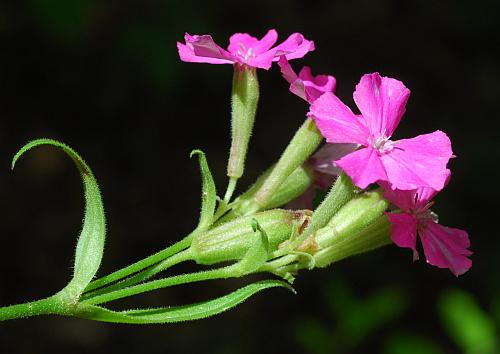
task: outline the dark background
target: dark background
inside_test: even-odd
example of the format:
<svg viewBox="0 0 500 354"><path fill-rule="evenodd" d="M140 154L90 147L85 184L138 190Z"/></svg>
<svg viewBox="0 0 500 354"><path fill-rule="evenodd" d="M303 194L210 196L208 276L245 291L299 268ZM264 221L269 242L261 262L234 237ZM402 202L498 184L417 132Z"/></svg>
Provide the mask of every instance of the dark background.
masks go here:
<svg viewBox="0 0 500 354"><path fill-rule="evenodd" d="M50 317L8 322L0 324L0 353L80 352L169 353L282 353L459 353L467 348L458 332L443 319L442 309L451 290L468 297L476 315L456 307L459 327L484 320L497 336L500 312L498 205L499 155L498 107L500 91L498 1L288 1L242 2L47 0L1 1L0 6L0 229L0 305L5 305L45 297L57 291L69 280L75 240L81 224L83 203L79 177L70 160L55 149L41 148L25 156L13 173L9 169L11 156L29 139L44 137L59 139L76 149L89 162L100 183L107 212L108 230L107 243L100 276L169 245L194 228L199 212L199 177L197 164L189 159L190 150L201 147L207 154L221 194L226 186L225 167L229 142L229 100L232 69L227 65L190 64L179 61L175 44L187 31L192 34L211 34L223 48L233 32L247 32L259 37L271 28L277 28L281 40L296 30L315 42L317 50L292 64L296 70L307 63L315 73L330 73L337 78L337 95L352 106L352 91L362 74L375 71L402 80L412 91L406 114L394 138L410 137L440 129L450 135L457 158L451 162L452 182L434 206L442 224L468 230L472 243L474 268L457 280L449 271L428 266L423 259L412 264L410 252L393 246L340 262L326 269L300 273L296 281L296 297L279 288L257 295L236 309L207 320L176 325L134 326L96 323L84 320ZM261 98L245 176L239 187L244 187L277 158L308 112L306 104L290 93L276 66L268 71L260 71ZM224 294L249 281L245 279L175 288L118 302L114 307L188 303Z"/></svg>

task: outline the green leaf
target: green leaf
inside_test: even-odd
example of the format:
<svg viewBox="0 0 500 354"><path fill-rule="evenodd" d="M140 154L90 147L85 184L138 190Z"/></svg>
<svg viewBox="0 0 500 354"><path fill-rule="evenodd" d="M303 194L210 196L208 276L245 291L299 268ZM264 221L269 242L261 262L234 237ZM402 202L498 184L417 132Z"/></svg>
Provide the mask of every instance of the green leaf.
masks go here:
<svg viewBox="0 0 500 354"><path fill-rule="evenodd" d="M266 289L277 287L283 287L293 291L293 288L284 282L275 280L264 280L248 285L227 295L211 300L183 306L159 308L120 311L122 312L113 311L102 307L91 305L82 305L79 311L74 316L98 321L135 324L173 323L187 321L202 319L219 314L238 305L257 293Z"/></svg>
<svg viewBox="0 0 500 354"><path fill-rule="evenodd" d="M50 145L58 148L65 152L75 163L81 175L84 187L85 203L85 214L82 229L77 244L75 257L73 278L64 290L69 294L71 298L78 298L97 272L102 259L105 239L105 220L104 209L98 185L90 168L80 156L72 149L63 143L50 139L38 139L28 143L20 149L14 157L12 163L12 169L14 168L17 161L24 153L33 148L42 145Z"/></svg>
<svg viewBox="0 0 500 354"><path fill-rule="evenodd" d="M190 155L191 158L194 155L198 155L200 168L202 177L202 203L199 223L198 226L199 229L208 229L212 223L216 205L216 189L214 181L211 173L204 153L200 150L193 150Z"/></svg>
<svg viewBox="0 0 500 354"><path fill-rule="evenodd" d="M446 292L442 295L438 303L438 307L443 325L457 345L466 353L478 353L483 354L492 353L496 353L495 349L498 344L495 326L492 318L479 305L472 295L462 290L454 289Z"/></svg>

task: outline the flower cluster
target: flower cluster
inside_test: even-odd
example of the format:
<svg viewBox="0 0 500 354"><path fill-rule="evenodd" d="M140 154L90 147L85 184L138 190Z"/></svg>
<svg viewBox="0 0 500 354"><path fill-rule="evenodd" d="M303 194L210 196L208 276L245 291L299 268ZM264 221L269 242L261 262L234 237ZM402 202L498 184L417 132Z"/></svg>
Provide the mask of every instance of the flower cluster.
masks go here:
<svg viewBox="0 0 500 354"><path fill-rule="evenodd" d="M392 227L392 239L398 246L411 248L414 252L414 260L418 259L416 248L416 236L418 231L428 263L443 268L448 268L457 276L466 272L471 266L471 262L466 256L470 255L468 235L465 231L440 226L430 209L430 199L445 187L450 177L450 172L447 168L447 163L453 156L450 140L445 133L438 131L413 138L393 141L391 137L403 115L410 92L402 82L388 77L382 77L377 73L363 75L353 95L361 115L354 114L334 93L325 93L311 105L309 115L314 119L327 142L335 144L355 143L360 145L358 149L333 162L353 179L353 183L363 189L376 182L385 190L384 197L400 209L399 213L387 213Z"/></svg>
<svg viewBox="0 0 500 354"><path fill-rule="evenodd" d="M273 62L277 62L285 79L290 85L290 91L310 104L308 117L313 120L328 144L309 159L318 173L317 185L324 188L325 175L337 175L342 171L351 178L353 183L362 190L376 183L385 190L384 197L396 207L395 211L386 213L392 227L391 238L396 245L412 249L417 260L416 239L418 232L428 263L443 268L448 268L457 276L467 271L471 266L468 234L464 231L439 225L436 216L430 209L432 197L445 187L450 177L450 171L447 166L450 158L454 157L449 137L440 130L407 139L393 140L392 136L404 113L411 92L401 81L374 73L363 75L354 92L353 96L360 114L355 113L335 95L336 79L329 75L313 76L309 67L304 67L297 76L287 60L303 57L307 53L314 50L314 43L297 33L291 35L282 43L273 47L277 40L276 30L271 30L261 39L239 33L231 36L227 51L218 46L209 35L185 35L185 44L177 43L180 59L187 62L199 62L215 64L230 64L251 68L269 69Z"/></svg>

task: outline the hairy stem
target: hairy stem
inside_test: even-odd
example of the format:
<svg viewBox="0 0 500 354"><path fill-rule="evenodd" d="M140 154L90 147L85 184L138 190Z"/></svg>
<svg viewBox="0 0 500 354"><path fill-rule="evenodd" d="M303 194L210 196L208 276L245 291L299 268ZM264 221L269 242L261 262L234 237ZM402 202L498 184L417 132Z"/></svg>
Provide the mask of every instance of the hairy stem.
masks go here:
<svg viewBox="0 0 500 354"><path fill-rule="evenodd" d="M93 297L83 301L82 304L91 305L95 305L108 302L127 297L163 288L184 284L208 280L228 278L236 275L232 266L222 268L180 275L152 281L142 284L129 287Z"/></svg>
<svg viewBox="0 0 500 354"><path fill-rule="evenodd" d="M62 299L58 294L53 296L43 299L25 303L8 306L0 308L0 321L12 320L13 319L25 318L42 315L53 314L60 314L58 315L70 314L71 312L67 304Z"/></svg>
<svg viewBox="0 0 500 354"><path fill-rule="evenodd" d="M192 259L192 255L189 249L187 249L176 254L154 265L135 274L130 277L116 283L97 289L97 290L85 293L81 298L82 301L93 297L128 287L140 283L173 266L182 262Z"/></svg>
<svg viewBox="0 0 500 354"><path fill-rule="evenodd" d="M108 275L93 281L86 287L85 292L88 292L102 287L120 280L154 265L179 252L189 247L193 238L199 232L195 229L191 234L174 244L148 257L123 268Z"/></svg>

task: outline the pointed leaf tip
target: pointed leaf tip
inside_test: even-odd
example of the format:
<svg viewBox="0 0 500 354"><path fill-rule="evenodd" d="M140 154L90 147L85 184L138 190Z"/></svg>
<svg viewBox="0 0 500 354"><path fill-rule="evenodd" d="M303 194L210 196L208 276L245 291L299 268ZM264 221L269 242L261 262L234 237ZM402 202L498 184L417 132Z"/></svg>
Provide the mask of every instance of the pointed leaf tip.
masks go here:
<svg viewBox="0 0 500 354"><path fill-rule="evenodd" d="M11 171L15 168L16 164L20 157L30 150L41 145L49 145L60 148L62 150L68 155L69 155L77 166L80 172L86 174L91 174L91 170L84 160L71 148L67 145L63 143L53 139L45 138L36 139L29 142L19 149L17 153L14 156L11 162Z"/></svg>
<svg viewBox="0 0 500 354"><path fill-rule="evenodd" d="M189 157L191 158L195 155L201 155L205 156L204 152L202 150L198 149L195 149L191 151Z"/></svg>
<svg viewBox="0 0 500 354"><path fill-rule="evenodd" d="M194 149L190 154L191 159L194 155L198 155L199 159L199 164L202 177L202 202L201 209L200 218L197 229L205 230L209 228L212 223L213 217L215 211L216 203L216 190L215 183L212 176L206 157L203 151L198 149Z"/></svg>
<svg viewBox="0 0 500 354"><path fill-rule="evenodd" d="M259 225L258 221L254 218L252 218L251 222L251 226L253 230L253 232L257 232L258 228L259 230Z"/></svg>

